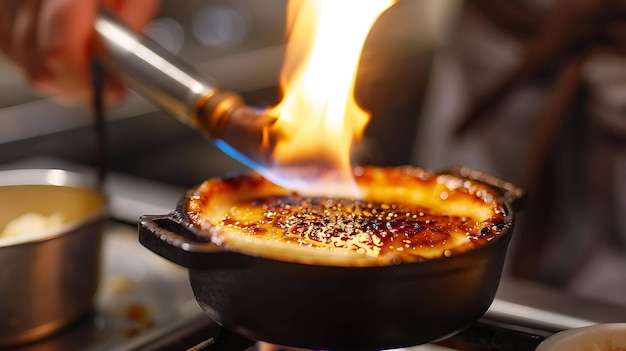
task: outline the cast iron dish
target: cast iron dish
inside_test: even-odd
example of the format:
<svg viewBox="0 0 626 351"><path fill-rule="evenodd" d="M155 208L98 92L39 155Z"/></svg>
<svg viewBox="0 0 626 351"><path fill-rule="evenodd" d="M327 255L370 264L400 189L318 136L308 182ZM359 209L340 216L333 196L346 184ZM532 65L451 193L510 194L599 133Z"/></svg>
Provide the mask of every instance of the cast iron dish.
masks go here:
<svg viewBox="0 0 626 351"><path fill-rule="evenodd" d="M194 189L184 196L173 213L161 216L142 216L138 233L140 242L149 249L170 260L189 269L190 282L197 300L208 316L226 328L249 338L281 345L324 350L380 350L421 344L445 337L462 329L481 317L493 301L499 282L514 223L514 210L523 196L523 191L509 183L477 171L461 168L451 172L460 179L488 183L495 191L505 207L506 217L499 235L487 243L465 252L418 262L393 265L360 267L338 266L299 263L257 256L226 249L211 242L206 232L194 225L186 215L186 208Z"/></svg>

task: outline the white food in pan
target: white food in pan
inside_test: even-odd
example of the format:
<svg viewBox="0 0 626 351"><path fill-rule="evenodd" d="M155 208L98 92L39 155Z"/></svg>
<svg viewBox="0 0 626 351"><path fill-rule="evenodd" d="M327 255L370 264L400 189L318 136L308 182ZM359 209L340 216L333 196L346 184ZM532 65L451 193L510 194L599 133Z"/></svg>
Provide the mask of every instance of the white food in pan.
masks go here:
<svg viewBox="0 0 626 351"><path fill-rule="evenodd" d="M0 238L16 237L19 236L40 233L52 230L61 226L64 222L63 215L57 212L47 216L37 213L26 213L9 222L0 233Z"/></svg>

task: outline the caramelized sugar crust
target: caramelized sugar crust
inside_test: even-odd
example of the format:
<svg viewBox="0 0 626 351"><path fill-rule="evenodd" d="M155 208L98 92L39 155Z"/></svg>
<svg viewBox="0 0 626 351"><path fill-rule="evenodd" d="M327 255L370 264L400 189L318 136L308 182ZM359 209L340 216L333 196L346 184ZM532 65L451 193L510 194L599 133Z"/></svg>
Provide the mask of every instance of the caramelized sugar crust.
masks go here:
<svg viewBox="0 0 626 351"><path fill-rule="evenodd" d="M418 168L408 167L397 168L357 167L354 174L363 199L350 199L300 195L272 184L255 174L208 180L189 194L186 213L192 224L211 237L213 242L244 253L283 260L326 265L381 265L419 261L465 251L489 241L498 236L508 225L504 208L497 195L487 186L450 175L435 175Z"/></svg>

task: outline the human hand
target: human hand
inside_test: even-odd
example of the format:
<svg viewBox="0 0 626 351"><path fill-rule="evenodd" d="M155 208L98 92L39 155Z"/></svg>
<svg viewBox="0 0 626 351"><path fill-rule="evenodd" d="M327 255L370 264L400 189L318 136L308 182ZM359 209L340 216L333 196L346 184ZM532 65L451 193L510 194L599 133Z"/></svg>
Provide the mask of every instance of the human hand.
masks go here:
<svg viewBox="0 0 626 351"><path fill-rule="evenodd" d="M0 50L23 71L26 80L36 92L53 98L60 103L72 105L85 104L90 100L92 89L90 68L93 44L95 37L93 24L101 6L105 6L130 28L138 31L156 15L159 7L159 0L0 0ZM113 81L105 81L103 94L105 105L114 105L122 100L126 91L120 84Z"/></svg>

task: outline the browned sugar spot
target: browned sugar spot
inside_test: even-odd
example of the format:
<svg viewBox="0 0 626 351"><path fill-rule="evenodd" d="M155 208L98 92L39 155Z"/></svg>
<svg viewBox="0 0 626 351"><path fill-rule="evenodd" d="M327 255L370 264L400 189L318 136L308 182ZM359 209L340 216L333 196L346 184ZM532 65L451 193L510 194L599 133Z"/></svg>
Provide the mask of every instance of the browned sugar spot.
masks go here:
<svg viewBox="0 0 626 351"><path fill-rule="evenodd" d="M451 235L452 228L457 228L471 235L476 234L474 224L467 218L431 214L426 208L355 200L293 195L289 196L272 196L239 203L238 207L262 209L263 220L250 223L242 223L235 218L225 217L222 224L241 228L251 235L264 234L269 231L282 233L282 240L302 244L340 248L371 250L375 248L376 253L382 253L403 248L410 250L420 247L435 246L446 241Z"/></svg>

